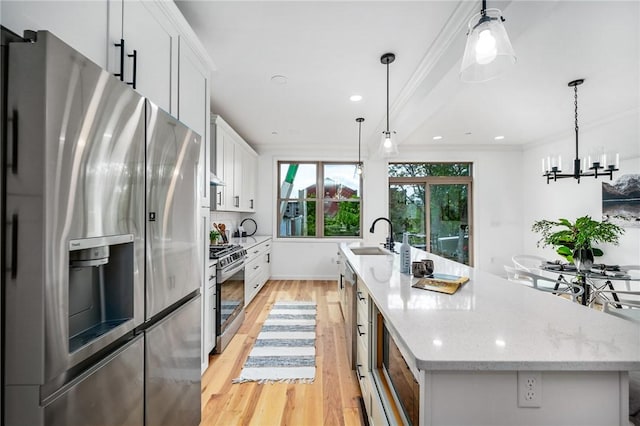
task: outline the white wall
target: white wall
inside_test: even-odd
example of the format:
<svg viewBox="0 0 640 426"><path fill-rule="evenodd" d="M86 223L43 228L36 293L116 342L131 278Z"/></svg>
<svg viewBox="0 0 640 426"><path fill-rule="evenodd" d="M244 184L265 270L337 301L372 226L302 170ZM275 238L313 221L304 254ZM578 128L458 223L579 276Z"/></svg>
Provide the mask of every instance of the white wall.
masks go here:
<svg viewBox="0 0 640 426"><path fill-rule="evenodd" d="M469 161L474 163L474 175L473 190L475 239L474 244L475 266L485 270L500 273L504 264L508 262L513 254L521 252L523 217L521 202L519 202L521 179L520 167L522 154L519 150L471 150L466 147L453 151L448 150L432 151L400 145L401 155L393 161ZM345 154L338 156L333 152L317 150L293 153L289 150L261 151L259 160L258 211L254 216L259 226L259 235L273 235L272 258L272 277L276 279L334 279L338 273L335 259L338 242L348 240L336 239L277 239L274 233L276 216L277 170L276 165L278 160L342 160L353 157ZM365 159L363 197L363 239L358 241L375 244L383 242L389 230L384 224L377 225L375 234L370 234L368 230L374 218L388 215L388 186L386 161Z"/></svg>
<svg viewBox="0 0 640 426"><path fill-rule="evenodd" d="M579 185L575 179L565 179L547 184L545 179L541 177L541 158L553 152L562 154L564 170L571 172L575 152L575 143L574 134L569 132L530 147L524 151L522 168L523 178L523 253L537 254L550 258L561 259L551 247L544 249L535 247L540 236L529 229L535 220L544 219L555 220L562 217L573 221L577 217L589 215L596 220L602 220L602 178L582 178ZM620 171L614 174L614 180L623 174L640 174L640 123L638 110L634 110L590 126L581 126L579 134L579 153L581 157L603 146L608 150L620 152ZM607 245L601 246L604 252L604 257L595 259L597 263L620 264L640 264L640 228L627 228L618 246Z"/></svg>

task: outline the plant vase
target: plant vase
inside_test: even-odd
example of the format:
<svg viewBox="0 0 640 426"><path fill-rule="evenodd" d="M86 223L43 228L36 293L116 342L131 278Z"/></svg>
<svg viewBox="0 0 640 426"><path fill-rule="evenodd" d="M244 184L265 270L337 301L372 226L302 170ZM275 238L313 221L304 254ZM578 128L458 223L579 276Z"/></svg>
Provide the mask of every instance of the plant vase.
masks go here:
<svg viewBox="0 0 640 426"><path fill-rule="evenodd" d="M592 249L581 248L573 251L573 261L575 266L578 271L582 272L586 272L590 271L593 265L594 261L594 254Z"/></svg>

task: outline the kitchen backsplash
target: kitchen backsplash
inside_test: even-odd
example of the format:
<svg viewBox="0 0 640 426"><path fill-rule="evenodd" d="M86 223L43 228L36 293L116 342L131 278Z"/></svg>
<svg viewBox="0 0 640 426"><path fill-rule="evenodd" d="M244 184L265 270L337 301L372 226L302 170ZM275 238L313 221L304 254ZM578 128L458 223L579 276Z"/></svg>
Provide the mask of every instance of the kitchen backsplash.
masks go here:
<svg viewBox="0 0 640 426"><path fill-rule="evenodd" d="M224 212L210 211L210 228L212 228L212 223L220 224L221 223L225 224L227 230L229 230L229 236L232 236L235 231L237 231L239 225L242 220L253 215L249 214L236 212Z"/></svg>

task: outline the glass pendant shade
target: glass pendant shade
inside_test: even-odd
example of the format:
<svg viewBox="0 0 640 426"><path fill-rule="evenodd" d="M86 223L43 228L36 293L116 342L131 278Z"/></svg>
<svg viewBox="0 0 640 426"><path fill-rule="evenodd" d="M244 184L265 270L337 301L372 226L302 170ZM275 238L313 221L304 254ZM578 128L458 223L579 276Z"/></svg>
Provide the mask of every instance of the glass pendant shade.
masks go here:
<svg viewBox="0 0 640 426"><path fill-rule="evenodd" d="M395 132L391 131L383 131L381 143L379 149L379 155L383 158L393 157L399 154L397 143L395 139Z"/></svg>
<svg viewBox="0 0 640 426"><path fill-rule="evenodd" d="M500 9L486 9L484 14L480 13L473 16L469 22L466 45L460 72L461 80L467 82L482 82L496 78L508 70L516 61L516 57L503 23Z"/></svg>

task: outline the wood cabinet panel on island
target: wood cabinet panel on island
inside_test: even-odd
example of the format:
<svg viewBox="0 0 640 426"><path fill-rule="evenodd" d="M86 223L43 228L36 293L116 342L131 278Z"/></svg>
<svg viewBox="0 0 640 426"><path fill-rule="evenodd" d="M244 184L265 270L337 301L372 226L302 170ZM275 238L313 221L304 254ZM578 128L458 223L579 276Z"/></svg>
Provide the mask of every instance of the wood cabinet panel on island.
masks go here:
<svg viewBox="0 0 640 426"><path fill-rule="evenodd" d="M211 208L219 211L256 212L256 204L255 200L257 183L257 170L258 157L256 152L219 115L212 115L211 126L212 143L215 147L212 151L211 166L215 165L215 174L224 181L225 185L213 186L211 196Z"/></svg>

